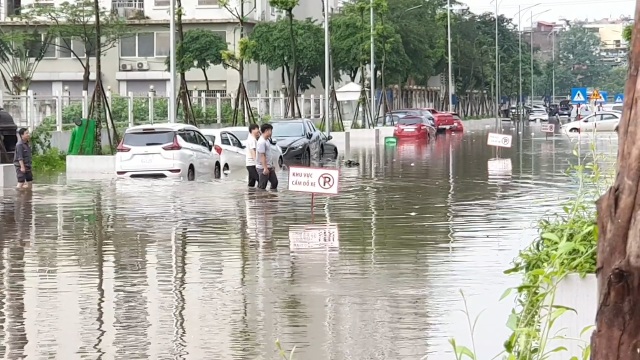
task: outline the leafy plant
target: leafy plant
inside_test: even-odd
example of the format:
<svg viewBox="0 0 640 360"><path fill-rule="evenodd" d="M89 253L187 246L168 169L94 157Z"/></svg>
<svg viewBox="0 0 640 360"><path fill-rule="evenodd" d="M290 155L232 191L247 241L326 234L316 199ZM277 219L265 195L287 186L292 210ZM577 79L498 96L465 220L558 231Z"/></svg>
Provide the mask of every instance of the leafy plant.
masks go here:
<svg viewBox="0 0 640 360"><path fill-rule="evenodd" d="M294 360L293 356L296 348L295 347L288 352L283 349L279 339L277 339L276 341L276 345L280 357L285 360Z"/></svg>

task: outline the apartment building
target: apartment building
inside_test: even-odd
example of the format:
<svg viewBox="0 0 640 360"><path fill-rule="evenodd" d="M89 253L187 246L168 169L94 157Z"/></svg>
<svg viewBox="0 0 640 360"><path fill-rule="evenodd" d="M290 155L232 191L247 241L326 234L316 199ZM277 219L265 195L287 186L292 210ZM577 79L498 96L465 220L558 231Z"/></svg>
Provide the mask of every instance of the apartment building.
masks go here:
<svg viewBox="0 0 640 360"><path fill-rule="evenodd" d="M622 18L620 19L605 19L589 22L580 23L583 27L595 33L601 40L601 45L599 50L601 59L612 66L626 64L629 45L623 37L624 28L633 21L628 18Z"/></svg>
<svg viewBox="0 0 640 360"><path fill-rule="evenodd" d="M170 74L166 69L165 60L170 51L169 30L169 12L170 0L101 0L101 7L112 10L125 18L145 19L128 21L135 34L120 41L102 57L103 83L115 93L126 94L130 92L147 94L152 87L159 97L168 94ZM67 49L51 46L35 71L30 89L40 95L50 95L67 91L73 96L81 95L83 68ZM218 0L183 1L185 12L183 18L184 29L207 28L227 40L230 49L234 49L239 39L239 31L236 21L226 9L220 6ZM248 93L265 95L282 89L281 71L272 71L259 64L247 64L244 76ZM220 93L235 92L238 86L239 78L237 71L214 65L207 72L210 91ZM269 0L245 1L245 9L255 8L246 18L250 28L261 21L275 21L284 14L269 6ZM4 26L20 26L10 17L22 7L31 5L46 6L57 6L66 0L11 0L3 4L4 8L0 15L0 23ZM321 20L323 12L323 2L319 0L301 0L293 15L300 19L311 17ZM186 78L189 88L206 89L206 82L201 70L197 69L187 73ZM80 41L74 41L71 46L83 53L84 45ZM90 92L95 85L95 72L91 72ZM321 84L318 80L314 91L322 92ZM237 8L240 0L232 0L232 5ZM331 0L332 6L337 5L337 0Z"/></svg>

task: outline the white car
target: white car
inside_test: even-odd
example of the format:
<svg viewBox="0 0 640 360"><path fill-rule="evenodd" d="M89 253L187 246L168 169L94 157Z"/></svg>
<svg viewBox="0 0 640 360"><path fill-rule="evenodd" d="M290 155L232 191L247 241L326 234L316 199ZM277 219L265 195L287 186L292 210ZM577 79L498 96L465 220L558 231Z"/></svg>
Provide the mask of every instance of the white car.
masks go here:
<svg viewBox="0 0 640 360"><path fill-rule="evenodd" d="M228 131L233 134L241 141L242 145L246 147L246 140L248 136L249 132L247 127L228 127L220 130ZM271 151L272 159L276 160L277 158L277 163L280 168L282 168L284 164L284 160L282 150L280 147L276 145L276 142L272 140L271 143ZM274 167L275 169L275 164L272 164Z"/></svg>
<svg viewBox="0 0 640 360"><path fill-rule="evenodd" d="M533 108L532 112L529 115L529 121L547 121L549 120L549 116L547 112L543 109Z"/></svg>
<svg viewBox="0 0 640 360"><path fill-rule="evenodd" d="M117 176L123 178L139 178L143 177L160 178L178 178L192 181L201 176L208 177L214 174L215 165L221 161L219 155L212 152L213 146L195 126L184 124L156 124L136 126L126 130L122 140L118 146L115 158L115 168Z"/></svg>
<svg viewBox="0 0 640 360"><path fill-rule="evenodd" d="M213 143L214 147L213 151L217 152L220 157L220 163L219 168L216 168L216 172L222 171L225 174L234 170L235 169L246 169L246 159L244 147L239 139L232 133L224 129L201 129L204 136Z"/></svg>
<svg viewBox="0 0 640 360"><path fill-rule="evenodd" d="M623 113L614 111L603 111L605 112L600 112L587 116L582 119L568 123L562 126L562 130L566 133L572 133L596 131L617 131L619 122Z"/></svg>

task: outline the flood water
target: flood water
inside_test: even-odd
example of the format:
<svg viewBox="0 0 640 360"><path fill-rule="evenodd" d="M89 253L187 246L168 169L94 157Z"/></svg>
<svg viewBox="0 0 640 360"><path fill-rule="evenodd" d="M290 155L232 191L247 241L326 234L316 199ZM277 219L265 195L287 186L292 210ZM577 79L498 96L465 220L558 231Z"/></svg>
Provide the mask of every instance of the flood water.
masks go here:
<svg viewBox="0 0 640 360"><path fill-rule="evenodd" d="M562 135L547 141L535 126L523 128L521 136L505 122L503 131L514 135L512 148L503 150L496 162L496 151L486 145L487 123L471 123L464 134L440 136L435 143L423 146L401 143L396 146L352 149L349 157L361 163L356 167L341 167L340 196L316 198L312 214L310 196L286 191L286 172L279 172L282 190L275 194L248 192L242 172L216 182L120 181L61 181L37 185L32 195L0 190L0 354L10 359L277 359L276 338L288 349L296 345L296 359L312 360L377 359L453 359L448 341L451 336L468 345L470 340L460 290L468 300L473 317L483 309L475 337L481 359L495 356L508 333L505 324L510 302L498 301L505 288L519 280L502 274L516 254L536 236L535 222L547 213L559 210L561 202L570 197L575 185L562 174L576 159L572 154L575 145ZM290 237L311 223L334 229L334 245L290 244ZM616 135L599 143L601 151L616 152Z"/></svg>

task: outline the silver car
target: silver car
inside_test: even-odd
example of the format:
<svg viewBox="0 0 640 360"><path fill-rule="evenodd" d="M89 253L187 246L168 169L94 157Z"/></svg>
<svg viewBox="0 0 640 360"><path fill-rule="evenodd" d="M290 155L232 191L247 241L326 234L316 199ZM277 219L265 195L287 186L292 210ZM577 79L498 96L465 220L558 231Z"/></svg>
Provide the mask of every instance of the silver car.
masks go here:
<svg viewBox="0 0 640 360"><path fill-rule="evenodd" d="M235 135L241 141L242 145L246 147L246 140L249 134L248 127L227 127L220 130L227 131ZM284 165L284 160L282 151L280 147L275 144L277 143L273 140L271 140L271 153L274 163L270 165L275 166L275 161L277 161L277 164L281 169Z"/></svg>

